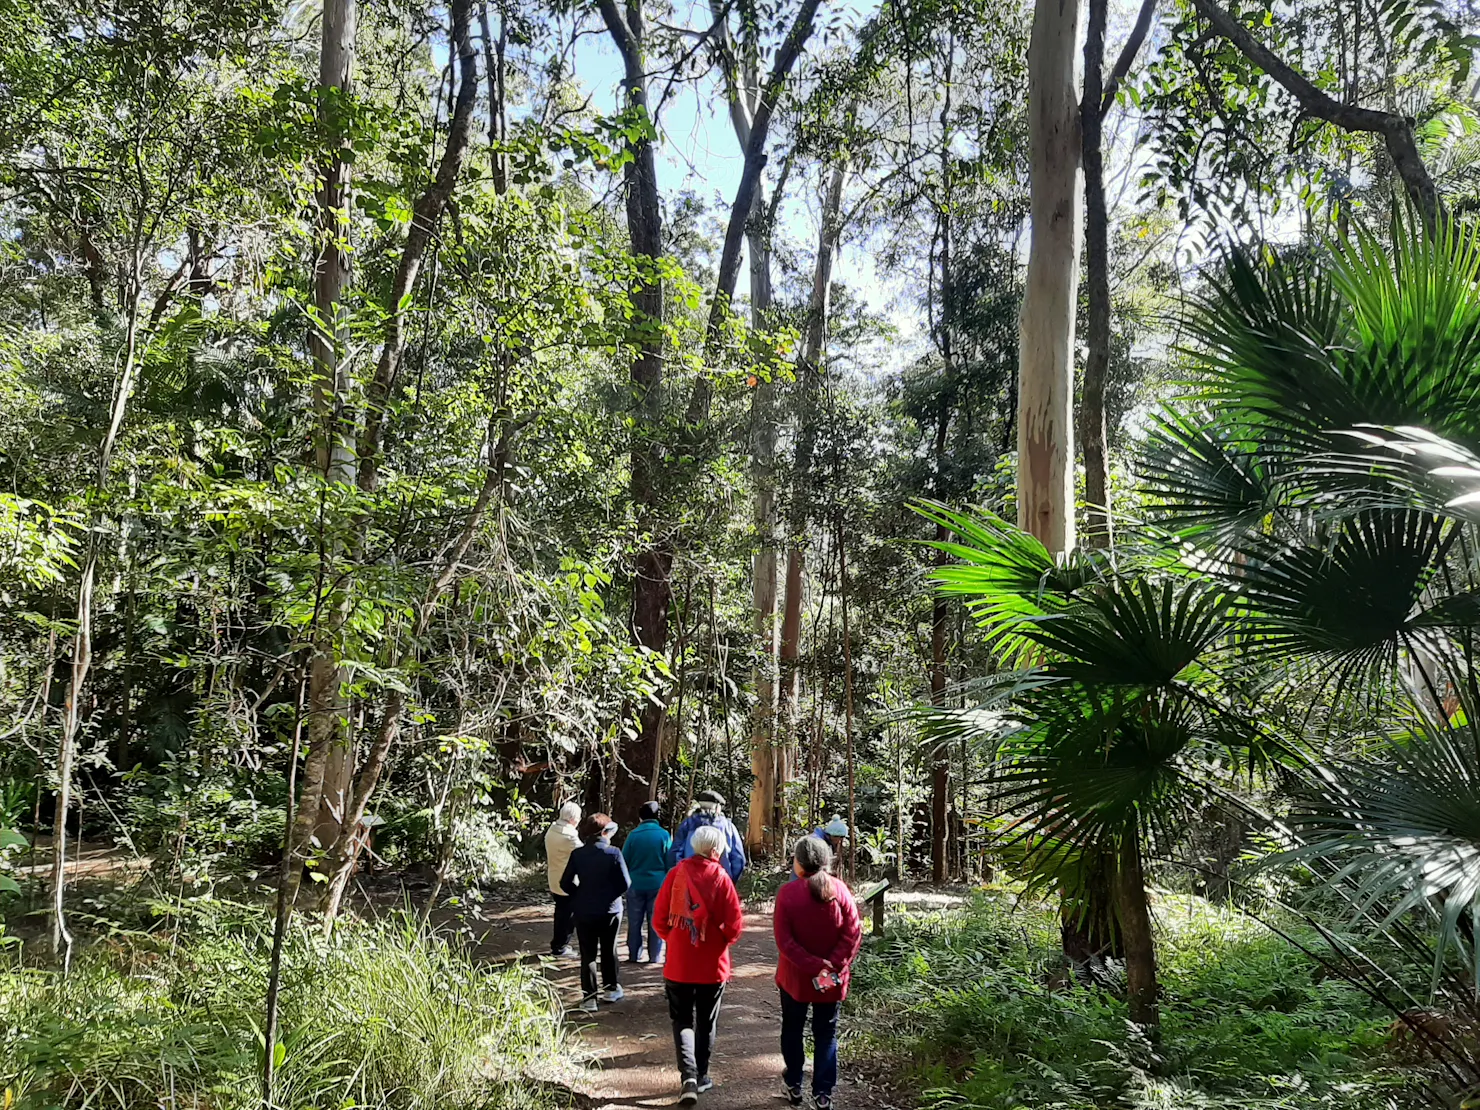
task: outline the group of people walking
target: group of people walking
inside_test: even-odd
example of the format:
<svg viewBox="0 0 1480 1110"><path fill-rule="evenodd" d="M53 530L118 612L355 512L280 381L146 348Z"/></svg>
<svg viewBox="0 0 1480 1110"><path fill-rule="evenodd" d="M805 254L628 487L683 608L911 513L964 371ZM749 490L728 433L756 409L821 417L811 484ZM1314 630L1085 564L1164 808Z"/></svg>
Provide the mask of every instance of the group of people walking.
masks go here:
<svg viewBox="0 0 1480 1110"><path fill-rule="evenodd" d="M747 864L741 834L723 812L724 797L706 790L671 837L661 826L658 803L646 802L620 851L610 842L618 826L600 812L584 818L573 802L563 806L545 837L550 888L556 904L551 953L566 957L572 930L577 937L581 960L582 1011L596 1012L599 1001L618 1002L623 998L615 952L625 900L628 922L628 961L662 966L680 1079L680 1104L691 1105L713 1085L710 1063L725 986L731 975L730 950L743 931L743 906L735 885ZM810 1015L813 1033L813 1105L829 1110L837 1076L838 1010L848 991L850 968L862 942L858 911L847 885L831 873L835 845L848 834L847 826L837 819L796 842L792 852L792 875L777 894L774 917L785 1095L792 1106L802 1106L806 1026Z"/></svg>

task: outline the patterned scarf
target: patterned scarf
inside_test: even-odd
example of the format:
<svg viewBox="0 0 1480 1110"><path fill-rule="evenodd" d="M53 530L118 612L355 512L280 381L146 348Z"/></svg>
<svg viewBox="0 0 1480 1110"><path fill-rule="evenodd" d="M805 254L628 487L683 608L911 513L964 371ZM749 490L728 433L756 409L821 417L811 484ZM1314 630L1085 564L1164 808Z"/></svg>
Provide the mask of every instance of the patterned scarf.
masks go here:
<svg viewBox="0 0 1480 1110"><path fill-rule="evenodd" d="M690 874L693 869L689 861L685 860L676 868L665 916L670 930L682 928L688 932L691 942L696 946L705 941L709 908L698 898L696 890L690 885Z"/></svg>

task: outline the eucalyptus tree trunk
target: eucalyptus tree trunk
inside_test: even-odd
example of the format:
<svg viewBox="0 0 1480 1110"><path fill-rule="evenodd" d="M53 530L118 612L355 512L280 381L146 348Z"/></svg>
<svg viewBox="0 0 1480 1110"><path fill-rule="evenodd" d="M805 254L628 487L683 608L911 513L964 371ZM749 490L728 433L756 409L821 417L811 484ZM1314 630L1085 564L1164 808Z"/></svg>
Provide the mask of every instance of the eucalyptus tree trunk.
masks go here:
<svg viewBox="0 0 1480 1110"><path fill-rule="evenodd" d="M1073 441L1073 359L1079 252L1080 138L1075 68L1080 0L1037 0L1028 55L1029 140L1031 240L1020 326L1018 421L1018 523L1056 553L1071 550L1075 545Z"/></svg>
<svg viewBox="0 0 1480 1110"><path fill-rule="evenodd" d="M57 756L57 792L54 821L51 884L51 942L53 955L69 967L72 941L65 914L66 867L68 836L67 823L72 803L72 788L81 723L82 704L92 663L92 622L95 588L101 553L102 500L108 488L110 467L140 365L142 281L142 251L140 234L131 253L125 306L127 313L122 366L114 390L108 426L99 445L91 495L93 501L83 563L80 569L76 594L76 617L70 673Z"/></svg>
<svg viewBox="0 0 1480 1110"><path fill-rule="evenodd" d="M475 51L471 36L472 0L452 0L450 39L458 76L446 143L430 184L413 205L411 223L387 299L387 315L376 371L367 390L366 408L357 443L357 487L367 499L377 492L385 415L398 394L406 339L407 307L461 173L469 143L478 89ZM405 694L398 687L387 692L380 708L380 722L358 775L352 763L342 783L334 781L336 812L332 837L321 837L329 880L324 899L326 926L331 926L357 859L361 820L399 732ZM471 512L460 541L447 547L461 560L491 497L501 489L502 475L494 417L486 443L490 474ZM393 666L405 667L428 628L441 596L456 575L457 561L442 568L417 613L411 634ZM356 548L362 548L368 520L363 516L357 521Z"/></svg>
<svg viewBox="0 0 1480 1110"><path fill-rule="evenodd" d="M1080 108L1085 195L1085 268L1088 304L1085 366L1080 421L1087 509L1086 543L1097 548L1112 546L1113 524L1108 478L1108 440L1105 406L1111 335L1111 314L1109 270L1108 214L1104 183L1102 79L1108 0L1089 0L1089 14L1084 53L1084 87Z"/></svg>
<svg viewBox="0 0 1480 1110"><path fill-rule="evenodd" d="M777 830L778 786L785 787L785 750L777 747L778 647L777 605L779 588L777 546L778 524L775 461L778 433L776 406L777 382L758 379L751 396L750 465L753 486L752 521L755 534L752 573L752 611L755 652L752 680L757 694L751 718L751 756L753 783L750 795L746 841L751 852L771 849ZM742 56L737 58L726 34L722 40L723 68L732 127L741 150L750 150L754 119L763 106L758 54L750 39ZM760 332L770 325L773 303L771 268L771 229L768 225L764 177L758 179L746 225L752 329ZM713 4L716 23L723 31L725 14L722 4Z"/></svg>
<svg viewBox="0 0 1480 1110"><path fill-rule="evenodd" d="M758 381L753 394L751 413L751 472L754 489L752 520L755 533L752 586L752 617L756 648L753 678L757 698L752 716L751 751L753 779L746 842L751 849L772 848L777 832L778 792L786 788L790 737L777 737L778 665L779 632L777 617L779 585L777 492L775 458L778 436L775 380ZM772 309L770 229L761 225L765 209L763 194L758 190L752 216L753 227L749 239L752 327L758 331L768 326Z"/></svg>
<svg viewBox="0 0 1480 1110"><path fill-rule="evenodd" d="M840 157L830 166L823 194L817 251L802 345L795 367L798 386L798 422L787 526L783 609L781 623L778 724L782 744L791 744L798 734L797 718L800 701L800 648L805 580L806 535L819 416L817 403L827 331L832 273L841 234L842 199L848 177L847 157Z"/></svg>
<svg viewBox="0 0 1480 1110"><path fill-rule="evenodd" d="M945 473L957 367L953 342L954 296L952 265L953 221L950 114L952 109L955 39L953 31L947 38L946 66L940 122L941 134L939 157L943 194L937 215L936 236L939 247L939 321L934 329L943 375L933 453L935 495L939 500L947 496ZM933 882L944 883L948 872L947 844L950 795L950 752L947 742L941 739L931 751L931 868ZM937 591L932 599L929 685L931 704L939 709L945 706L947 678L948 607L944 596ZM944 525L937 525L935 539L938 544L948 539ZM935 551L936 566L945 564L945 552Z"/></svg>
<svg viewBox="0 0 1480 1110"><path fill-rule="evenodd" d="M664 287L656 277L636 290L632 299L636 317L634 336L636 353L629 370L633 417L630 489L636 516L640 548L634 568L631 632L635 643L660 655L666 650L672 591L673 539L664 522L660 433L664 378L662 339L657 327L664 315ZM625 205L630 248L633 255L656 264L663 251L661 212L652 139L642 136L628 141L631 157L624 167ZM629 814L655 795L658 780L650 771L656 766L664 708L650 700L643 704L636 736L622 742L612 804L617 813ZM621 11L615 0L600 0L598 8L623 62L623 87L628 107L648 114L645 16L641 0L630 0Z"/></svg>

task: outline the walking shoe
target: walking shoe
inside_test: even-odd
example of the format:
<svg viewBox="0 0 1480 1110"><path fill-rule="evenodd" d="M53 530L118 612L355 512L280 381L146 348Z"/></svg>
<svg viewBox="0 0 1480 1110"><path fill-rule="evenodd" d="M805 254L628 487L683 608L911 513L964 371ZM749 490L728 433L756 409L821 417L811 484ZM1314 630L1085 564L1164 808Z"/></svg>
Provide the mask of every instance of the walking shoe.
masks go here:
<svg viewBox="0 0 1480 1110"><path fill-rule="evenodd" d="M594 997L583 1000L579 1007L580 1011L591 1013L598 1012L598 1005L597 1001Z"/></svg>
<svg viewBox="0 0 1480 1110"><path fill-rule="evenodd" d="M604 1001L612 1003L621 1001L624 997L624 990L619 986L607 991L601 996Z"/></svg>
<svg viewBox="0 0 1480 1110"><path fill-rule="evenodd" d="M552 958L569 958L575 955L573 948L568 945L559 950L551 952Z"/></svg>
<svg viewBox="0 0 1480 1110"><path fill-rule="evenodd" d="M794 1087L783 1083L785 1096L790 1106L797 1107L802 1106L804 1101L802 1087L799 1085Z"/></svg>
<svg viewBox="0 0 1480 1110"><path fill-rule="evenodd" d="M683 1082L679 1099L679 1105L692 1105L697 1103L699 1096L697 1082L692 1079L686 1079Z"/></svg>
<svg viewBox="0 0 1480 1110"><path fill-rule="evenodd" d="M697 1088L698 1093L702 1094L710 1090L714 1087L714 1082L710 1076L706 1075L698 1079Z"/></svg>
<svg viewBox="0 0 1480 1110"><path fill-rule="evenodd" d="M830 1095L813 1095L813 1105L816 1110L832 1110L832 1100Z"/></svg>

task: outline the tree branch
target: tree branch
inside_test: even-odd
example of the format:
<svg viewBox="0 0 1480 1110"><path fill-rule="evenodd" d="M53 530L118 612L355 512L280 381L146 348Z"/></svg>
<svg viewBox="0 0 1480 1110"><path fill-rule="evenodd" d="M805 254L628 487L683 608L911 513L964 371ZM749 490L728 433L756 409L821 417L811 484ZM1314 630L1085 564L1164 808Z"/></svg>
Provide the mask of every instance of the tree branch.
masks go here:
<svg viewBox="0 0 1480 1110"><path fill-rule="evenodd" d="M1113 106L1120 85L1128 74L1150 28L1158 0L1143 0L1137 19L1127 40L1123 47L1111 72L1104 82L1100 111L1102 116Z"/></svg>
<svg viewBox="0 0 1480 1110"><path fill-rule="evenodd" d="M1397 114L1345 104L1319 88L1257 40L1250 30L1212 0L1192 0L1194 8L1212 25L1213 29L1290 93L1310 116L1336 125L1347 131L1373 133L1381 136L1410 197L1423 216L1426 226L1433 227L1442 208L1437 190L1418 151L1411 119Z"/></svg>

